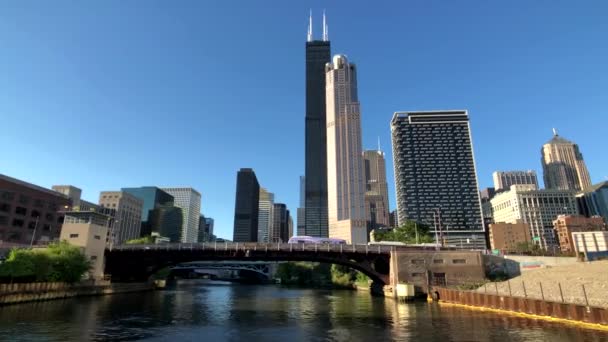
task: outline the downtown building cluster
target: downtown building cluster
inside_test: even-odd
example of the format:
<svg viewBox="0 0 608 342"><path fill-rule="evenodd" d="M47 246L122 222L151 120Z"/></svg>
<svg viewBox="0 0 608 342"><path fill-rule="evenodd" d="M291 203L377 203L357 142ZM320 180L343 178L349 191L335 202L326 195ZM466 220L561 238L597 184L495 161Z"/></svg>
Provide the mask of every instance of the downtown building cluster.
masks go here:
<svg viewBox="0 0 608 342"><path fill-rule="evenodd" d="M72 243L79 243L71 239L82 239L84 231L67 233L66 225L88 222L96 222L96 226L105 226L105 234L95 234L97 240L103 242L103 248L119 245L143 237L149 237L156 243L181 242L202 242L214 240L213 229L213 219L201 215L201 194L191 187L179 187L163 188L152 186L125 188L115 191L102 191L99 195L97 203L89 202L81 198L82 190L74 185L56 185L48 189L0 174L0 246L5 247L29 246L43 244L65 238Z"/></svg>
<svg viewBox="0 0 608 342"><path fill-rule="evenodd" d="M535 171L497 171L493 173L494 187L481 190L484 223L487 228L490 248L498 252L523 252L532 248L536 248L554 253L581 253L587 256L589 250L594 253L605 252L608 235L606 231L606 221L608 217L608 182L591 185L591 179L578 145L560 136L554 131L553 137L541 147L541 160L545 189L540 189ZM579 240L578 246L574 240Z"/></svg>

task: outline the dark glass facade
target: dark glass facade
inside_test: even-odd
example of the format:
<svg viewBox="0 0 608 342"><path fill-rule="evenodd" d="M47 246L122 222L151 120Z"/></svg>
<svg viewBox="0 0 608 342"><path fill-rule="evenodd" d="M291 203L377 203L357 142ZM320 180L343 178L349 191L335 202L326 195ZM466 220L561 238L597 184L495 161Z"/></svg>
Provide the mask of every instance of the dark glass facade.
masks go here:
<svg viewBox="0 0 608 342"><path fill-rule="evenodd" d="M141 236L149 236L153 232L159 233L161 236L170 238L172 243L180 241L173 241L172 237L175 236L174 227L175 220L172 216L176 211L182 212L181 208L174 209L174 197L168 193L157 187L147 186L148 187L130 188L122 188L121 191L128 193L142 200L143 202L141 218ZM168 232L172 236L166 236L161 232ZM154 221L150 218L154 214ZM177 234L181 236L181 229ZM162 226L162 224L167 224L167 226Z"/></svg>
<svg viewBox="0 0 608 342"><path fill-rule="evenodd" d="M248 168L244 168L237 172L237 183L235 205L235 213L233 239L234 242L257 242L258 231L259 201L259 193L260 187L256 176L253 170Z"/></svg>
<svg viewBox="0 0 608 342"><path fill-rule="evenodd" d="M311 41L306 43L306 106L305 129L305 206L304 235L320 237L328 237L327 178L326 113L325 70L325 64L331 61L330 41Z"/></svg>
<svg viewBox="0 0 608 342"><path fill-rule="evenodd" d="M289 238L289 228L288 224L289 212L285 204L279 203L274 203L273 214L273 223L272 228L269 234L269 242L287 242Z"/></svg>
<svg viewBox="0 0 608 342"><path fill-rule="evenodd" d="M470 238L479 242L477 248L485 248L484 232L468 117L467 111L439 111L437 112L419 112L395 113L391 123L391 128L397 201L398 220L402 225L407 219L430 225L433 234L437 226L437 236L443 241L457 245L459 240Z"/></svg>
<svg viewBox="0 0 608 342"><path fill-rule="evenodd" d="M173 206L159 206L149 212L147 224L149 231L147 235L151 235L151 232L156 232L163 237L169 238L170 242L174 242L177 243L181 241L181 235L183 220L183 212L181 208Z"/></svg>

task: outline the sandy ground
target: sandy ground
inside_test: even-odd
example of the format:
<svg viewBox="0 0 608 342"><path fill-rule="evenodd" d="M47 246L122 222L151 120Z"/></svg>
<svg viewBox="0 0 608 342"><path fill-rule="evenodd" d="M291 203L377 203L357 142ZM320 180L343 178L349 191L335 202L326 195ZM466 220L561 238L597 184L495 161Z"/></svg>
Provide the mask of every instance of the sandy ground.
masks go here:
<svg viewBox="0 0 608 342"><path fill-rule="evenodd" d="M608 260L587 263L581 262L577 264L526 271L520 276L504 282L488 283L476 291L502 295L525 296L553 301L561 302L563 297L564 302L575 303L586 305L584 290L586 293L589 305L593 306L608 307ZM560 295L560 284L562 296Z"/></svg>

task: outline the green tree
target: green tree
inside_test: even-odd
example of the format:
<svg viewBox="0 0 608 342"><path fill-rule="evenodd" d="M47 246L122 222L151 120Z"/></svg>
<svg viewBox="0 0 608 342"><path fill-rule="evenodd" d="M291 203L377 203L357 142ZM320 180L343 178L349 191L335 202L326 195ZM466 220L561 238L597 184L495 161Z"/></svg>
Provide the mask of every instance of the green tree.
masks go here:
<svg viewBox="0 0 608 342"><path fill-rule="evenodd" d="M125 244L154 244L155 242L155 238L149 235L143 237L129 240L126 241Z"/></svg>
<svg viewBox="0 0 608 342"><path fill-rule="evenodd" d="M63 240L62 242L50 244L47 249L47 252L51 260L52 268L48 278L49 281L61 281L71 283L81 280L83 275L90 269L91 263L81 250L79 247L73 246Z"/></svg>
<svg viewBox="0 0 608 342"><path fill-rule="evenodd" d="M7 279L10 279L10 282L31 279L35 279L35 264L33 259L31 250L23 249L12 249L9 253L8 257L2 265L0 265L0 277Z"/></svg>
<svg viewBox="0 0 608 342"><path fill-rule="evenodd" d="M434 240L430 233L429 225L419 224L411 220L407 220L404 224L390 231L374 231L374 239L377 241L396 241L408 244L423 243L432 243Z"/></svg>

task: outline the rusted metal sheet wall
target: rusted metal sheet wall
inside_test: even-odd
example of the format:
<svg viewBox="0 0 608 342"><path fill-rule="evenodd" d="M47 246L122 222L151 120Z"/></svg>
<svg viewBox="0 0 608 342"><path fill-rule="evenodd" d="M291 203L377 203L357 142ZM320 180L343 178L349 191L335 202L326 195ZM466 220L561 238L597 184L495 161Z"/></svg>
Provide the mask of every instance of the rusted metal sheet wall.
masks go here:
<svg viewBox="0 0 608 342"><path fill-rule="evenodd" d="M545 316L588 323L608 325L608 309L597 307L566 303L561 303L529 298L504 296L476 292L455 290L443 288L437 288L433 289L438 293L440 301L465 305L495 309L541 316Z"/></svg>

